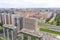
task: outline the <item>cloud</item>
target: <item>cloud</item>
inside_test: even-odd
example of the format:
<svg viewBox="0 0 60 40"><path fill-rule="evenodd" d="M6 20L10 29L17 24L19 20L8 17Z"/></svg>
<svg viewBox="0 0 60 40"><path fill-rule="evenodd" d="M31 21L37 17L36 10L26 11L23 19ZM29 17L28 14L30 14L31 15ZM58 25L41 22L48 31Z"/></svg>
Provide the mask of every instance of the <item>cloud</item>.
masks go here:
<svg viewBox="0 0 60 40"><path fill-rule="evenodd" d="M40 7L38 8L44 7L42 8L53 7L60 7L60 0L0 0L0 8L35 8L33 7L37 8Z"/></svg>

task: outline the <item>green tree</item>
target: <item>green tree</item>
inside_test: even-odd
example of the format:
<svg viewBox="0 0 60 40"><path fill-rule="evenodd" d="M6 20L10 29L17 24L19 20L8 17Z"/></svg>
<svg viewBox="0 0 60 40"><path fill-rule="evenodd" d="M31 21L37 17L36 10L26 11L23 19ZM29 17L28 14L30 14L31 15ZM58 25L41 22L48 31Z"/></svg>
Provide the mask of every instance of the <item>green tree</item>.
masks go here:
<svg viewBox="0 0 60 40"><path fill-rule="evenodd" d="M5 37L1 37L2 40L9 40Z"/></svg>
<svg viewBox="0 0 60 40"><path fill-rule="evenodd" d="M53 22L54 27L55 25L56 27L56 23L57 24L55 20Z"/></svg>
<svg viewBox="0 0 60 40"><path fill-rule="evenodd" d="M3 23L0 23L0 27L1 25L0 30L0 34L3 33L3 28L2 30Z"/></svg>
<svg viewBox="0 0 60 40"><path fill-rule="evenodd" d="M3 23L0 23L1 28L3 25Z"/></svg>
<svg viewBox="0 0 60 40"><path fill-rule="evenodd" d="M60 14L57 14L56 19L56 25L59 26L60 26Z"/></svg>

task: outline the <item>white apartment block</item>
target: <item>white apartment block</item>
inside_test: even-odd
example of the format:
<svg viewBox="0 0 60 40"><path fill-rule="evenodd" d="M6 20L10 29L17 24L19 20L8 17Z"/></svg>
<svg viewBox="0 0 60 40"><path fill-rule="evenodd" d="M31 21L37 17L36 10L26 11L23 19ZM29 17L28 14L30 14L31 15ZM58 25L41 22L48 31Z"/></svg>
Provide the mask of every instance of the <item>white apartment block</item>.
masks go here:
<svg viewBox="0 0 60 40"><path fill-rule="evenodd" d="M16 40L17 38L17 33L16 26L4 24L3 26L4 38L5 38L8 40ZM6 39L4 39L4 40L5 40Z"/></svg>
<svg viewBox="0 0 60 40"><path fill-rule="evenodd" d="M23 27L23 15L19 14L12 14L12 25L16 26L18 31L19 32Z"/></svg>
<svg viewBox="0 0 60 40"><path fill-rule="evenodd" d="M23 15L19 14L15 14L5 13L1 13L0 16L0 21L1 23L11 25L9 24L16 26L17 26L18 31L22 29L23 25Z"/></svg>

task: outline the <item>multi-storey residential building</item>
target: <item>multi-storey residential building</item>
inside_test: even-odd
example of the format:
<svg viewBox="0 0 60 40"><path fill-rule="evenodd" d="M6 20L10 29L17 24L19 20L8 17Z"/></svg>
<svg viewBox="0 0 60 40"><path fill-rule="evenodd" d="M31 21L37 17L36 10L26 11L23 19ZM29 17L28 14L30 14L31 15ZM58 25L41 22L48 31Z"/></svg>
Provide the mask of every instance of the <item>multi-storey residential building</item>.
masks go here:
<svg viewBox="0 0 60 40"><path fill-rule="evenodd" d="M12 15L13 14L7 13L9 14L5 13L1 13L0 16L0 22L4 24L12 24L12 19L11 21L12 17L11 19Z"/></svg>
<svg viewBox="0 0 60 40"><path fill-rule="evenodd" d="M17 25L15 25L15 26L13 25L12 27L11 25L7 25L7 24L5 24L3 25L4 36L8 38L8 40L16 40L17 38L20 38L21 40L42 40L42 35L40 35L40 32L38 30L37 24L38 24L37 19L34 18L23 18L23 22L22 22L22 18L19 16L14 15L15 17L13 18L14 20L18 20L17 22ZM20 20L17 19L21 18ZM13 21L15 23L16 21ZM20 26L17 26L17 25L20 25ZM22 27L21 29L19 27ZM16 18L16 19L14 19L14 18ZM15 30L15 29L17 29ZM10 34L10 33L12 33ZM21 22L21 23L20 23ZM19 24L18 23L19 23ZM20 24L21 24L21 25ZM23 29L22 28L23 28ZM18 32L19 31L19 32ZM27 35L28 34L28 35Z"/></svg>
<svg viewBox="0 0 60 40"><path fill-rule="evenodd" d="M20 39L23 40L42 40L42 35L41 35L37 32L33 32L28 29L22 29L20 33Z"/></svg>
<svg viewBox="0 0 60 40"><path fill-rule="evenodd" d="M5 23L5 18L4 20L5 15L4 17L5 14L4 13L0 13L0 22Z"/></svg>
<svg viewBox="0 0 60 40"><path fill-rule="evenodd" d="M16 15L16 14L21 16L22 15L25 17L29 17L35 15L33 14L38 14L38 12L37 11L33 11L29 10L30 11L21 11L17 13L13 14L7 13L0 13L0 22L4 23L5 24L13 24L12 21L13 18L11 18L17 16ZM15 15L16 16L14 16L14 15Z"/></svg>
<svg viewBox="0 0 60 40"><path fill-rule="evenodd" d="M34 30L35 32L38 27L38 20L35 18L24 18L23 24L23 28L26 28L33 31Z"/></svg>
<svg viewBox="0 0 60 40"><path fill-rule="evenodd" d="M16 26L17 26L18 30L22 29L23 25L23 16L20 14L13 14L7 13L9 14L5 13L1 13L0 16L0 22L4 24L8 24L9 25L10 24Z"/></svg>
<svg viewBox="0 0 60 40"><path fill-rule="evenodd" d="M42 35L38 30L38 25L37 27L38 23L38 22L36 18L24 18L23 24L23 28L20 33L21 35L21 40L42 40Z"/></svg>
<svg viewBox="0 0 60 40"><path fill-rule="evenodd" d="M12 25L16 26L18 31L19 32L23 27L23 15L19 14L13 14L12 17Z"/></svg>
<svg viewBox="0 0 60 40"><path fill-rule="evenodd" d="M16 40L17 38L17 33L16 26L4 24L3 26L4 38L5 38L8 40ZM2 39L4 40L6 39Z"/></svg>

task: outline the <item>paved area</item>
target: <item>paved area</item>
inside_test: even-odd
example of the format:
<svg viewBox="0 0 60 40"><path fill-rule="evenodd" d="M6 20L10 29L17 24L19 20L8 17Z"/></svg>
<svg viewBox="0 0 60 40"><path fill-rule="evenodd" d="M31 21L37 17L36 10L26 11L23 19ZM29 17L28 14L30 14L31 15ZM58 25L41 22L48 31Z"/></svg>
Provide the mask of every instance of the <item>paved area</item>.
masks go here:
<svg viewBox="0 0 60 40"><path fill-rule="evenodd" d="M0 34L0 37L3 37L3 34Z"/></svg>
<svg viewBox="0 0 60 40"><path fill-rule="evenodd" d="M43 28L51 30L60 32L60 27L58 26L55 27L51 26L39 26L39 28Z"/></svg>

